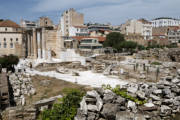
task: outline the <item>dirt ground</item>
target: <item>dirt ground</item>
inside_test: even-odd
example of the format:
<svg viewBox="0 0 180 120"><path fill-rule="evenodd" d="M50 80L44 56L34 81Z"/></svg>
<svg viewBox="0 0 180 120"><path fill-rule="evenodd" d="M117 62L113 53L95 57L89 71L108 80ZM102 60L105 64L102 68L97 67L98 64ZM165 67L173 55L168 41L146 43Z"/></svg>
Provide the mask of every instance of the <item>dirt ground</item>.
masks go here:
<svg viewBox="0 0 180 120"><path fill-rule="evenodd" d="M32 79L33 85L36 90L36 95L30 96L26 96L26 103L27 105L35 103L37 101L48 98L59 95L63 95L63 91L66 87L66 89L71 88L79 89L85 91L89 90L87 89L93 89L87 86L84 86L73 83L68 82L54 78L39 76L33 76Z"/></svg>

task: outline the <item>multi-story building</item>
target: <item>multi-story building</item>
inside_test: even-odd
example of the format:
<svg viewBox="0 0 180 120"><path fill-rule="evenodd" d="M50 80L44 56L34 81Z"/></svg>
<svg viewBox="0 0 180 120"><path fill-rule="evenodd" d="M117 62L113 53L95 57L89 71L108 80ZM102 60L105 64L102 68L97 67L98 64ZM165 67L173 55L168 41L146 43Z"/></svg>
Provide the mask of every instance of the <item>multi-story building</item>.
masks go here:
<svg viewBox="0 0 180 120"><path fill-rule="evenodd" d="M175 43L179 43L180 41L180 28L176 29L170 30L168 32L168 41L173 44Z"/></svg>
<svg viewBox="0 0 180 120"><path fill-rule="evenodd" d="M89 31L87 26L73 26L69 28L69 36L89 36Z"/></svg>
<svg viewBox="0 0 180 120"><path fill-rule="evenodd" d="M162 18L157 18L152 20L151 23L152 21L152 26L155 27L162 27L175 26L179 26L180 24L180 19L176 19L167 17L160 17Z"/></svg>
<svg viewBox="0 0 180 120"><path fill-rule="evenodd" d="M90 32L93 31L106 30L104 31L108 30L111 30L112 29L110 24L97 24L99 23L92 24L88 23L87 25Z"/></svg>
<svg viewBox="0 0 180 120"><path fill-rule="evenodd" d="M90 51L100 49L102 48L102 43L101 45L98 41L98 39L92 38L85 38L80 41L79 49L83 51Z"/></svg>
<svg viewBox="0 0 180 120"><path fill-rule="evenodd" d="M8 55L12 54L15 55L19 57L24 57L25 55L25 50L24 48L25 46L23 38L23 34L22 30L20 26L14 22L10 20L5 20L0 22L0 56L4 55Z"/></svg>
<svg viewBox="0 0 180 120"><path fill-rule="evenodd" d="M38 25L38 23L33 21L23 20L21 20L20 25L22 28L29 29L36 28Z"/></svg>
<svg viewBox="0 0 180 120"><path fill-rule="evenodd" d="M128 20L125 24L121 25L121 33L125 35L126 40L129 40L134 41L140 44L143 44L143 46L146 42L147 41L152 39L152 27L151 22L148 21L144 19L140 19L138 20Z"/></svg>
<svg viewBox="0 0 180 120"><path fill-rule="evenodd" d="M62 15L60 21L60 26L62 33L63 36L69 36L69 28L73 26L80 26L84 25L84 15L75 11L72 7L71 9L65 11Z"/></svg>

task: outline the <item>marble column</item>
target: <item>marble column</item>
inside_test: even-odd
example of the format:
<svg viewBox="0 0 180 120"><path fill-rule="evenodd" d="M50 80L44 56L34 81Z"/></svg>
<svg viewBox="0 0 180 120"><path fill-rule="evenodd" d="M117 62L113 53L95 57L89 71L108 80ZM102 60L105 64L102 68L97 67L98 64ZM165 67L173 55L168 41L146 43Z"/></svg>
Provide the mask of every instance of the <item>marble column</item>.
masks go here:
<svg viewBox="0 0 180 120"><path fill-rule="evenodd" d="M34 54L33 47L34 49L33 42L33 36L31 32L31 59L34 55Z"/></svg>
<svg viewBox="0 0 180 120"><path fill-rule="evenodd" d="M30 57L31 53L31 44L30 46L31 43L30 38L31 40L30 35L31 34L27 33L27 37L28 45L27 44L28 50L28 57Z"/></svg>
<svg viewBox="0 0 180 120"><path fill-rule="evenodd" d="M46 59L46 46L45 33L45 28L42 28L42 55L43 59Z"/></svg>
<svg viewBox="0 0 180 120"><path fill-rule="evenodd" d="M51 49L49 47L48 52L48 60L51 60L52 58Z"/></svg>
<svg viewBox="0 0 180 120"><path fill-rule="evenodd" d="M34 59L37 59L37 40L36 29L34 27L33 32L33 47Z"/></svg>
<svg viewBox="0 0 180 120"><path fill-rule="evenodd" d="M39 59L43 58L41 56L41 35L39 30L37 33L37 40L38 46L37 44L38 50L38 59Z"/></svg>

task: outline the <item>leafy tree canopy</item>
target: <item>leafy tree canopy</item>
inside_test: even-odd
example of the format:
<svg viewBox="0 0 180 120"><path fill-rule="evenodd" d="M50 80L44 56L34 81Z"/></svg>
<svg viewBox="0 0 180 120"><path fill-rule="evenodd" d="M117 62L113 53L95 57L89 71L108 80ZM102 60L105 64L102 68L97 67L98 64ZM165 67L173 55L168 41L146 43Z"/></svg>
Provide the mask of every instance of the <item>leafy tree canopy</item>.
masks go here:
<svg viewBox="0 0 180 120"><path fill-rule="evenodd" d="M103 45L105 46L103 47L112 47L117 49L117 45L124 41L125 41L124 36L123 34L117 32L113 32L109 34L108 34L106 38L106 40Z"/></svg>

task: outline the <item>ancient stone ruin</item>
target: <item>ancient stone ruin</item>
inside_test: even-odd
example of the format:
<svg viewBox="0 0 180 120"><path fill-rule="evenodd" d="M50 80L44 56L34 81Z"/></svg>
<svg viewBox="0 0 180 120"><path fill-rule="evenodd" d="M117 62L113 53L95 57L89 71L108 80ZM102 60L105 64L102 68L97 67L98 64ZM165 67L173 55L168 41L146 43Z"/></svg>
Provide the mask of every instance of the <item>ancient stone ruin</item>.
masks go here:
<svg viewBox="0 0 180 120"><path fill-rule="evenodd" d="M87 92L86 96L83 97L83 99L80 104L80 108L78 110L75 120L179 120L179 116L175 118L180 110L180 70L178 70L178 75L174 77L172 76L168 76L161 79L161 81L156 84L154 83L150 84L139 83L141 84L128 84L124 86L121 87L122 89L126 89L128 94L132 96L141 100L146 100L147 102L143 105L141 105L128 99L126 99L121 96L116 95L115 93L108 89L102 89L102 88L95 90Z"/></svg>
<svg viewBox="0 0 180 120"><path fill-rule="evenodd" d="M155 49L146 50L138 52L138 54L136 54L136 57L139 58L155 58L162 61L166 61L167 63L167 61L174 62L180 62L180 49L178 48L174 48L158 49L157 48Z"/></svg>

